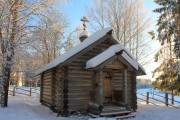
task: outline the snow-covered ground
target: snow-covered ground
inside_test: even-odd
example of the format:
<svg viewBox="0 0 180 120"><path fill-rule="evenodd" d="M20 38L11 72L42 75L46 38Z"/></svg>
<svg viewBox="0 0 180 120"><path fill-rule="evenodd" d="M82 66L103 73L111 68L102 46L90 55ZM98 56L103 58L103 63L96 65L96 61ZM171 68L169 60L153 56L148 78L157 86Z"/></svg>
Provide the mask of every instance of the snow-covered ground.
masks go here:
<svg viewBox="0 0 180 120"><path fill-rule="evenodd" d="M164 105L164 103L158 101L157 100L163 101L163 102L166 100L163 98L165 95L165 93L158 91L160 90L155 90L150 88L148 89L138 89L137 93L140 93L136 95L138 96L137 97L144 99L146 99L147 92L149 92L149 97L152 97L149 99L149 101L158 105ZM180 96L174 96L174 101L175 99L174 103L174 107L175 106L180 108ZM172 97L170 92L168 95L169 100L168 101L169 104L172 104L172 99L171 101ZM138 99L138 102L145 102L143 101ZM153 98L158 99L156 100L150 99ZM141 94L145 95L146 96L138 95Z"/></svg>
<svg viewBox="0 0 180 120"><path fill-rule="evenodd" d="M52 112L49 108L44 106L40 104L39 99L39 94L33 94L33 96L28 96L24 95L16 94L16 96L9 96L9 106L6 108L0 108L0 120L116 120L113 118L91 118L88 116L80 116L62 117L57 117L57 114ZM180 109L173 108L171 107L167 107L163 105L159 106L150 105L146 105L143 101L138 104L138 108L137 112L133 113L137 116L134 118L130 118L130 120L178 120L180 117Z"/></svg>
<svg viewBox="0 0 180 120"><path fill-rule="evenodd" d="M84 116L80 116L64 117L57 117L57 114L52 112L49 108L40 104L39 99L39 95L35 96L31 97L33 96L17 95L15 96L9 96L9 104L7 108L0 108L0 120L84 120L88 119L88 118Z"/></svg>

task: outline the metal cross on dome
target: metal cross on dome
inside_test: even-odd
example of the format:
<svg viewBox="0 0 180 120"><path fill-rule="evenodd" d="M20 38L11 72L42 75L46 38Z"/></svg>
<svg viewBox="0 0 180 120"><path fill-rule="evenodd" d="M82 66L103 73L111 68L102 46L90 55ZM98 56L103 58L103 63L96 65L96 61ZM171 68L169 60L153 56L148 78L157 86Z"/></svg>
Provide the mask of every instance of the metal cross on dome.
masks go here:
<svg viewBox="0 0 180 120"><path fill-rule="evenodd" d="M79 20L83 21L83 30L86 30L87 26L86 26L85 22L89 22L89 21L85 16L83 17Z"/></svg>

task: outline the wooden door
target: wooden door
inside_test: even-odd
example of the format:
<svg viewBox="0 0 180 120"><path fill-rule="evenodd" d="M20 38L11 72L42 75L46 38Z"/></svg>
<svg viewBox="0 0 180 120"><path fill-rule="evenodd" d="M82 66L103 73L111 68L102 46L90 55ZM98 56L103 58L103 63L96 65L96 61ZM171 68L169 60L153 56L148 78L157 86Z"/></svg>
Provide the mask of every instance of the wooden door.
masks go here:
<svg viewBox="0 0 180 120"><path fill-rule="evenodd" d="M104 75L103 79L104 77L103 82L103 102L104 104L108 104L112 102L112 86L111 77L110 73L106 72L105 71Z"/></svg>

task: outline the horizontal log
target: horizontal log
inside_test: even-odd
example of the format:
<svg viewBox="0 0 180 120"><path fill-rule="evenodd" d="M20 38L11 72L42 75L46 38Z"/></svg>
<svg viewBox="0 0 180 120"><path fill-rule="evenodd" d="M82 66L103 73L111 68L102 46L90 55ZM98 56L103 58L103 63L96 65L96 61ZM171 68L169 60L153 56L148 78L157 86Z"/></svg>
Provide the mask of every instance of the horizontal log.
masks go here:
<svg viewBox="0 0 180 120"><path fill-rule="evenodd" d="M77 90L90 91L92 88L92 86L68 86L68 90Z"/></svg>
<svg viewBox="0 0 180 120"><path fill-rule="evenodd" d="M90 84L68 84L68 89L74 89L81 90L85 90L86 92L86 88L87 90L92 89L92 85Z"/></svg>
<svg viewBox="0 0 180 120"><path fill-rule="evenodd" d="M113 80L116 79L114 80L118 79L123 80L123 77L119 76L120 77L114 76L113 75Z"/></svg>
<svg viewBox="0 0 180 120"><path fill-rule="evenodd" d="M49 96L53 95L52 94L51 92L45 92L43 91L42 95Z"/></svg>
<svg viewBox="0 0 180 120"><path fill-rule="evenodd" d="M88 105L89 101L90 100L80 100L78 101L69 101L68 104L70 106L74 106L81 105L79 106L84 105Z"/></svg>
<svg viewBox="0 0 180 120"><path fill-rule="evenodd" d="M69 74L68 77L77 78L92 78L92 76L86 75L79 75L73 74Z"/></svg>
<svg viewBox="0 0 180 120"><path fill-rule="evenodd" d="M43 96L42 101L45 101L47 103L52 104L52 100L44 97Z"/></svg>
<svg viewBox="0 0 180 120"><path fill-rule="evenodd" d="M85 68L85 66L78 67L76 66L68 66L68 69L71 70L84 70Z"/></svg>
<svg viewBox="0 0 180 120"><path fill-rule="evenodd" d="M90 83L86 83L88 82L84 83L74 83L76 82L72 83L69 82L68 85L68 87L74 86L75 87L83 87L88 86L86 87L91 87L93 85Z"/></svg>
<svg viewBox="0 0 180 120"><path fill-rule="evenodd" d="M46 72L48 73L43 73L43 77L52 76L52 72Z"/></svg>
<svg viewBox="0 0 180 120"><path fill-rule="evenodd" d="M68 88L69 92L67 93L73 93L71 94L76 93L82 93L89 92L87 93L91 92L92 89L88 89L88 91L86 88L86 90L79 88L81 89L75 88L77 89L72 89Z"/></svg>
<svg viewBox="0 0 180 120"><path fill-rule="evenodd" d="M89 102L87 99L87 101L83 101L79 100L80 101L69 101L68 104L69 107L74 106L87 106Z"/></svg>
<svg viewBox="0 0 180 120"><path fill-rule="evenodd" d="M81 106L77 105L79 106L69 106L68 110L71 111L86 111L88 108L88 106Z"/></svg>
<svg viewBox="0 0 180 120"><path fill-rule="evenodd" d="M113 90L123 90L123 87L114 87L113 85Z"/></svg>
<svg viewBox="0 0 180 120"><path fill-rule="evenodd" d="M77 81L73 80L69 80L68 83L69 84L74 84L79 85L84 84L88 84L92 86L92 81L90 80L75 80Z"/></svg>
<svg viewBox="0 0 180 120"><path fill-rule="evenodd" d="M41 78L44 80L45 79L51 79L53 77L50 75L48 75Z"/></svg>
<svg viewBox="0 0 180 120"><path fill-rule="evenodd" d="M123 77L123 74L113 74L113 77Z"/></svg>
<svg viewBox="0 0 180 120"><path fill-rule="evenodd" d="M49 83L45 83L47 82L43 83L42 84L44 88L46 87L50 88L47 86L50 86L53 84Z"/></svg>
<svg viewBox="0 0 180 120"><path fill-rule="evenodd" d="M42 83L47 82L51 82L53 80L50 78L46 79L42 79Z"/></svg>
<svg viewBox="0 0 180 120"><path fill-rule="evenodd" d="M89 96L90 94L90 92L86 93L88 92L84 92L78 93L80 92L74 93L69 92L68 95L69 96Z"/></svg>
<svg viewBox="0 0 180 120"><path fill-rule="evenodd" d="M68 77L72 77L73 79L73 77L80 78L92 78L93 74L91 73L86 73L82 74L84 73L80 73L76 72L78 73L70 73L69 72Z"/></svg>
<svg viewBox="0 0 180 120"><path fill-rule="evenodd" d="M68 96L68 100L71 101L75 101L86 100L90 100L90 96L86 96L82 97L80 96L75 98L74 96Z"/></svg>
<svg viewBox="0 0 180 120"><path fill-rule="evenodd" d="M44 85L44 84L41 86L42 90L47 89L53 90L52 89L51 85Z"/></svg>
<svg viewBox="0 0 180 120"><path fill-rule="evenodd" d="M63 99L63 97L61 96L57 97L56 95L56 101L62 101Z"/></svg>
<svg viewBox="0 0 180 120"><path fill-rule="evenodd" d="M62 96L63 95L62 91L57 93L56 92L56 96Z"/></svg>
<svg viewBox="0 0 180 120"><path fill-rule="evenodd" d="M115 79L117 80L113 80L112 83L123 84L124 83L123 80L121 80Z"/></svg>
<svg viewBox="0 0 180 120"><path fill-rule="evenodd" d="M92 81L93 78L84 78L72 77L68 77L68 80L71 81L82 81L83 82L88 81Z"/></svg>
<svg viewBox="0 0 180 120"><path fill-rule="evenodd" d="M54 91L57 93L61 93L63 90L63 88L59 89L61 88L59 88Z"/></svg>
<svg viewBox="0 0 180 120"><path fill-rule="evenodd" d="M51 86L53 84L50 82L43 82L42 85L45 86Z"/></svg>
<svg viewBox="0 0 180 120"><path fill-rule="evenodd" d="M83 61L79 62L73 62L68 66L72 66L83 67L85 66L86 62L81 62Z"/></svg>
<svg viewBox="0 0 180 120"><path fill-rule="evenodd" d="M43 89L43 92L51 92L51 89Z"/></svg>
<svg viewBox="0 0 180 120"><path fill-rule="evenodd" d="M56 101L55 103L56 107L60 109L63 108L63 103L59 101Z"/></svg>
<svg viewBox="0 0 180 120"><path fill-rule="evenodd" d="M52 100L51 99L51 97L44 95L42 95L42 99Z"/></svg>
<svg viewBox="0 0 180 120"><path fill-rule="evenodd" d="M69 74L87 74L90 75L88 74L93 74L93 71L89 70L68 70L69 72Z"/></svg>

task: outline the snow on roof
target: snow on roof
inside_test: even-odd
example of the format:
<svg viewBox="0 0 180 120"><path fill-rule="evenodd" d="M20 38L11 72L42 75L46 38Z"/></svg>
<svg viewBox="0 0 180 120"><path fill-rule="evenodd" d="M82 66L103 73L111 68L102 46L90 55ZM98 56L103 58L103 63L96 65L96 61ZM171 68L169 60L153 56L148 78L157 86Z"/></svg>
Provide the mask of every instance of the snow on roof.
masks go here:
<svg viewBox="0 0 180 120"><path fill-rule="evenodd" d="M89 32L85 30L84 30L79 34L79 38L82 37L86 36L87 38L89 36Z"/></svg>
<svg viewBox="0 0 180 120"><path fill-rule="evenodd" d="M102 29L96 32L87 38L80 44L64 53L65 54L60 55L59 57L55 59L51 62L47 64L40 69L36 71L36 73L37 75L41 73L54 67L55 67L61 63L65 62L68 59L77 53L89 46L104 36L111 30L113 29L109 27L109 28Z"/></svg>
<svg viewBox="0 0 180 120"><path fill-rule="evenodd" d="M117 53L121 51L122 49L123 51L121 55L121 57L122 57L137 70L139 69L139 66L143 71L144 72L146 71L143 68L134 58L121 44L117 44L115 45L114 45L110 47L106 50L98 55L91 59L86 62L86 66L87 70L89 68L93 68L99 65L113 56Z"/></svg>

